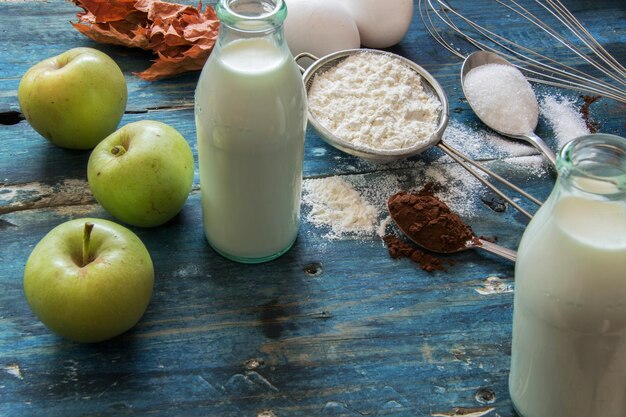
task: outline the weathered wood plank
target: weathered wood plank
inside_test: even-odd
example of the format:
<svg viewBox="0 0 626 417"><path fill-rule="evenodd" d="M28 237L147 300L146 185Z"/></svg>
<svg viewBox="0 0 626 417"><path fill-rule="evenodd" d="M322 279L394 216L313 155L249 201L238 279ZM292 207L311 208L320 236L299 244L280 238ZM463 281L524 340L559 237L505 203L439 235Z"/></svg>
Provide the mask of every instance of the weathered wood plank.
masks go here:
<svg viewBox="0 0 626 417"><path fill-rule="evenodd" d="M508 394L513 264L477 250L445 257L456 262L446 272L426 273L407 260L391 260L378 236L329 240L325 230L304 221L295 247L275 262L253 266L239 265L224 259L211 250L202 235L198 180L183 211L167 225L153 229L132 228L146 244L155 262L156 282L152 303L138 326L119 338L98 345L79 345L54 336L35 319L25 301L22 286L23 267L34 245L56 224L85 215L112 219L93 199L86 183L87 152L66 151L50 145L24 122L0 126L0 400L0 415L119 416L123 415L248 416L326 415L339 416L408 416L453 415L455 409L508 417L515 417ZM65 1L0 2L0 113L19 110L16 95L20 76L35 62L75 46L93 46L111 55L125 71L129 88L129 107L121 124L151 118L171 124L187 138L197 159L192 105L197 73L149 84L130 74L148 67L150 53L92 43L69 26L78 8ZM433 179L447 184L452 207L472 207L463 217L479 235L497 236L500 244L515 249L528 220L510 208L501 213L491 210L481 199L491 197L436 148L408 161L384 165L358 160L329 147L310 129L307 138L304 173L307 179L341 174L367 194L378 183L388 184L377 194L421 186ZM452 123L474 129L478 141L485 130L463 101L459 81L460 62L428 37L416 13L409 35L394 50L429 69L449 93ZM449 141L543 200L548 194L555 176L533 158L534 150L524 146L509 148L504 140L477 145L452 136ZM626 13L621 0L597 2L571 0L567 5L623 63L626 59ZM591 114L605 132L626 135L625 106L606 99L592 105ZM532 45L539 42L515 22L507 29ZM554 134L542 119L538 131L554 149L558 145ZM475 13L486 15L490 8L475 5ZM556 90L537 88L540 94L554 94ZM532 212L536 208L524 201L523 206ZM563 92L567 97L576 98L577 92ZM303 204L303 220L310 209Z"/></svg>
<svg viewBox="0 0 626 417"><path fill-rule="evenodd" d="M208 248L197 225L200 220L198 194L194 194L179 217L159 229L135 229L153 254L157 274L154 298L141 324L125 336L100 346L86 347L60 340L34 320L20 291L23 264L5 259L8 255L24 261L32 247L53 224L81 215L108 217L98 206L22 211L3 216L6 231L0 261L9 268L3 272L3 337L0 341L1 361L19 366L22 379L6 374L1 376L5 410L34 410L44 403L49 411L65 409L69 403L84 412L97 412L90 404L131 406L135 412L162 411L199 402L212 410L247 414L266 405L280 414L283 407L306 414L337 407L375 413L393 400L407 410L440 411L443 406L476 406L472 393L486 383L506 400L503 383L506 377L509 323L500 317L510 314L511 293L484 295L478 293L488 275L510 279L511 264L476 253L456 255L457 264L446 273L431 275L418 270L410 262L390 260L379 239L326 241L312 227L305 224L295 248L277 262L255 267L242 267L220 258ZM320 261L323 273L314 278L303 272L306 264ZM256 358L264 361L256 375L245 369L244 361ZM183 386L200 391L188 398L174 394ZM152 390L161 391L163 402L146 400ZM439 387L430 398L420 398L432 383ZM517 235L511 228L500 239L506 244ZM498 225L491 223L486 233L496 233ZM214 399L202 397L203 393L214 395ZM28 406L23 399L32 398Z"/></svg>

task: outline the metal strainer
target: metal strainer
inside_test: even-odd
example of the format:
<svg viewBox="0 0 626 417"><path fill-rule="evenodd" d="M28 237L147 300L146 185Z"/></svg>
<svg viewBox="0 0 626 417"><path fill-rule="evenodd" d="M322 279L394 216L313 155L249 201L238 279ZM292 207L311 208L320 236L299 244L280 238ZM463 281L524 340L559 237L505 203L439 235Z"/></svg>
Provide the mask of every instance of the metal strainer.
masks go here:
<svg viewBox="0 0 626 417"><path fill-rule="evenodd" d="M395 54L379 50L361 49L350 49L340 51L327 55L320 59L308 53L301 54L296 57L296 61L304 57L310 58L316 61L305 71L301 68L304 72L303 78L307 94L313 84L315 77L333 68L349 57L356 54L374 54L385 55L398 60L421 77L423 87L426 93L438 99L441 104L436 128L427 139L407 148L390 150L379 150L369 147L359 146L337 136L321 124L309 109L308 119L323 140L346 153L377 162L389 162L414 156L439 143L448 123L449 112L447 96L439 84L432 75L415 63L405 58Z"/></svg>
<svg viewBox="0 0 626 417"><path fill-rule="evenodd" d="M432 147L436 146L466 169L480 181L518 210L530 218L532 215L503 193L476 171L476 169L481 171L537 204L541 205L540 201L472 159L445 143L442 138L449 120L449 105L447 96L441 86L431 74L423 68L410 60L395 54L386 51L366 49L348 49L329 54L321 58L305 52L296 56L294 60L298 61L305 57L314 61L306 70L300 66L307 95L312 85L316 76L336 66L349 57L356 54L379 54L388 56L401 62L421 77L423 87L426 93L435 97L440 101L439 115L436 128L425 141L421 141L410 147L396 150L380 150L369 147L359 146L339 137L323 126L309 110L308 115L309 122L323 140L332 146L346 153L359 157L377 162L389 162L407 158L418 154Z"/></svg>

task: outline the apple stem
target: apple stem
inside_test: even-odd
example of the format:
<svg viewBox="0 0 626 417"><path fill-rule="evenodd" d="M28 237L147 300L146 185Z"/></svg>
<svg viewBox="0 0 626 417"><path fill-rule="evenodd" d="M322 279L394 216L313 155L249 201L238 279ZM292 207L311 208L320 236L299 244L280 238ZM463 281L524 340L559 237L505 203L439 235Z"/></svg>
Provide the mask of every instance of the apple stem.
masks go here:
<svg viewBox="0 0 626 417"><path fill-rule="evenodd" d="M86 266L90 261L90 240L92 229L93 231L94 223L86 222L84 226L83 242L82 261L82 267Z"/></svg>
<svg viewBox="0 0 626 417"><path fill-rule="evenodd" d="M115 145L111 150L111 152L113 155L120 156L126 153L126 148L122 145Z"/></svg>

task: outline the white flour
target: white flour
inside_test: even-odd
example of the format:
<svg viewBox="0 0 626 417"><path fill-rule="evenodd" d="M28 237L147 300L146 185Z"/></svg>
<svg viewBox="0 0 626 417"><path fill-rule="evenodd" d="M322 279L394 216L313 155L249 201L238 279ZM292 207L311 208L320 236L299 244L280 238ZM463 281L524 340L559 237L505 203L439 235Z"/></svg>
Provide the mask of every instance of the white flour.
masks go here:
<svg viewBox="0 0 626 417"><path fill-rule="evenodd" d="M439 100L425 92L422 86L420 76L398 59L386 55L361 53L350 56L335 67L317 76L314 80L308 94L309 110L321 124L338 137L359 147L381 150L396 150L408 148L427 140L436 128L440 106Z"/></svg>
<svg viewBox="0 0 626 417"><path fill-rule="evenodd" d="M311 223L318 226L324 225L329 226L331 230L327 237L336 239L344 234L368 234L373 232L378 215L378 210L366 201L350 184L339 177L326 177L328 178L304 180L303 185L303 202L311 207L307 220Z"/></svg>

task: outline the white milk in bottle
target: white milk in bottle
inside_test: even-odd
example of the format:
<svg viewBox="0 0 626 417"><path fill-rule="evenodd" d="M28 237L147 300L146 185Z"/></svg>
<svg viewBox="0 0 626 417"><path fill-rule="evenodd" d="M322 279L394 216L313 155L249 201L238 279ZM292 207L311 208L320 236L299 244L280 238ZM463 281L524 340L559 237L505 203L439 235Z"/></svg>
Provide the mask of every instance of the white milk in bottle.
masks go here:
<svg viewBox="0 0 626 417"><path fill-rule="evenodd" d="M626 417L626 139L615 136L598 134L581 137L564 146L558 161L559 178L551 195L529 224L520 243L516 265L511 373L509 382L512 401L521 417Z"/></svg>
<svg viewBox="0 0 626 417"><path fill-rule="evenodd" d="M285 6L282 0L248 1L222 0L217 8L221 26L217 44L202 72L196 91L195 105L203 220L206 238L212 247L224 256L237 261L250 263L263 262L279 256L290 248L296 238L299 226L303 152L306 129L306 98L301 75L286 45L282 31L282 23L286 14Z"/></svg>

